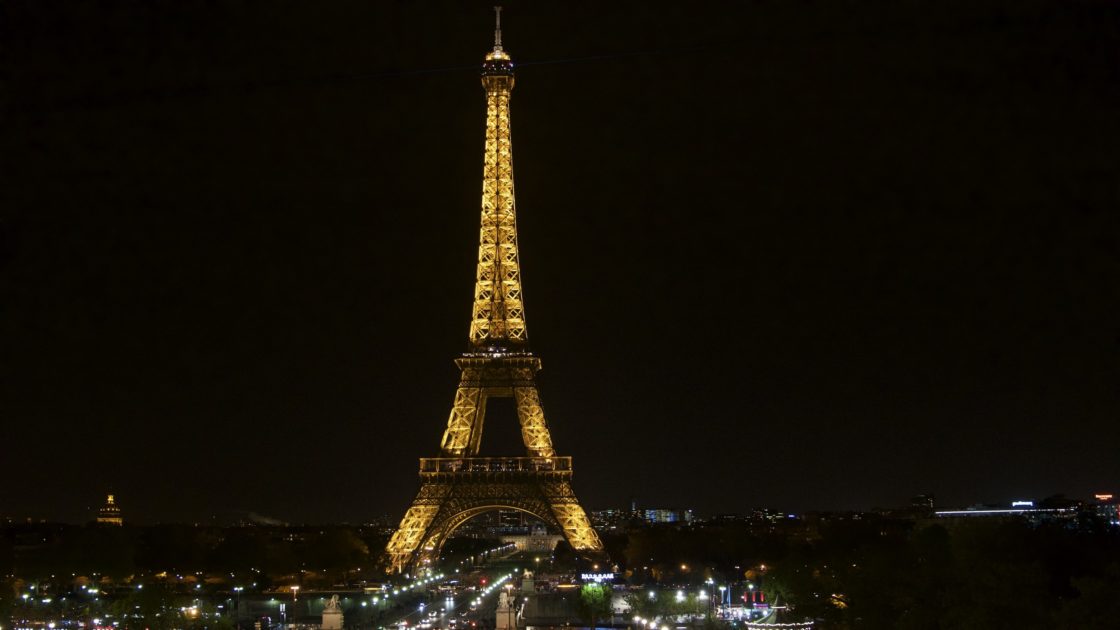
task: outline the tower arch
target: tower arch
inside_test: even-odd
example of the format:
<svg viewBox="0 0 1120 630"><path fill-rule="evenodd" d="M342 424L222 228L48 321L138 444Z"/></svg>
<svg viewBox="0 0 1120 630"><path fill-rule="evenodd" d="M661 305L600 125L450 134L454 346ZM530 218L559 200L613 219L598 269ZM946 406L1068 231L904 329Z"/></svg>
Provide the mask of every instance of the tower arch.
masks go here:
<svg viewBox="0 0 1120 630"><path fill-rule="evenodd" d="M472 519L487 513L502 510L518 511L527 514L548 525L553 529L559 529L559 525L552 514L539 511L540 506L527 507L511 504L497 504L483 505L467 508L455 514L451 514L440 522L433 522L431 530L427 538L420 545L416 563L420 566L429 566L439 558L443 546L455 531Z"/></svg>

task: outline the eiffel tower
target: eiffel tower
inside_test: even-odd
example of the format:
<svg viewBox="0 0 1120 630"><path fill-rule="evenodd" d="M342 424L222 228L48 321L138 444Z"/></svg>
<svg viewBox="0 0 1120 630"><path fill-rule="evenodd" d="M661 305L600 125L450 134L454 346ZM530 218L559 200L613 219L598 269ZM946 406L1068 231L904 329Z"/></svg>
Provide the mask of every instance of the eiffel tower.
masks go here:
<svg viewBox="0 0 1120 630"><path fill-rule="evenodd" d="M481 78L487 99L480 240L468 350L455 361L462 373L442 440L440 457L420 459L421 488L386 547L389 572L423 569L438 559L441 547L453 531L474 516L499 508L523 511L562 532L575 551L589 557L604 558L603 546L571 488L572 458L555 455L535 380L542 363L528 348L518 252L511 147L509 103L514 82L513 63L501 46L500 7L496 7L495 43L482 66ZM497 397L514 398L526 457L478 457L487 401Z"/></svg>

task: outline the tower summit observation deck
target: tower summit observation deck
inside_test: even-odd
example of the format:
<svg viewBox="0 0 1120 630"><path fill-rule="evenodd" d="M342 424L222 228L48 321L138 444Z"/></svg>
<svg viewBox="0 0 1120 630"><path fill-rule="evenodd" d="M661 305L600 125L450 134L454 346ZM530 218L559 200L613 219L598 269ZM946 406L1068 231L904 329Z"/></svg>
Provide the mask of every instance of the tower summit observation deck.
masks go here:
<svg viewBox="0 0 1120 630"><path fill-rule="evenodd" d="M535 379L542 362L529 350L522 289L516 223L510 118L510 99L514 83L514 66L501 41L500 7L496 7L495 47L486 56L480 73L487 100L478 260L467 351L456 360L461 376L440 448L440 457L420 459L421 488L386 547L388 571L425 568L437 559L445 540L462 524L477 515L497 509L524 511L562 533L575 551L589 557L604 558L603 545L571 488L571 457L556 457ZM488 398L514 398L526 456L478 457Z"/></svg>

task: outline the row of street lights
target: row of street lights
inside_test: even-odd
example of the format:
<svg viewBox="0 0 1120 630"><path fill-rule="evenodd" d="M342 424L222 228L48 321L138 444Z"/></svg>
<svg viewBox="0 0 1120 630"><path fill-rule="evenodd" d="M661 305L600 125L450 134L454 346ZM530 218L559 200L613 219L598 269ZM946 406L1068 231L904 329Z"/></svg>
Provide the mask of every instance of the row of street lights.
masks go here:
<svg viewBox="0 0 1120 630"><path fill-rule="evenodd" d="M697 604L702 601L707 602L707 615L710 619L712 615L712 608L715 603L715 591L719 590L719 606L731 606L731 588L726 585L722 585L716 586L713 578L709 578L704 581L706 586L697 592ZM685 603L687 597L684 590L678 589L675 594L675 601L679 604ZM657 597L657 591L652 589L648 591L648 598L655 601ZM755 586L753 583L748 582L747 587L749 592L753 593ZM753 602L753 596L749 599Z"/></svg>

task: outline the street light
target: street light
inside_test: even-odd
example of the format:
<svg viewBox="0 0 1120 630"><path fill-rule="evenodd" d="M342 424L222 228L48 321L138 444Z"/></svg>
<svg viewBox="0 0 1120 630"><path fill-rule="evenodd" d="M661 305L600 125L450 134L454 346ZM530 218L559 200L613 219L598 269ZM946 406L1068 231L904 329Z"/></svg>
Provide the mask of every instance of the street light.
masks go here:
<svg viewBox="0 0 1120 630"><path fill-rule="evenodd" d="M513 618L513 602L511 598L512 584L506 584L504 588L505 588L507 596L506 600L507 602L507 613L506 628L508 629L515 628Z"/></svg>
<svg viewBox="0 0 1120 630"><path fill-rule="evenodd" d="M239 629L239 600L240 594L244 587L239 586L235 586L233 589L235 593L235 605L233 613L234 615L235 624Z"/></svg>

